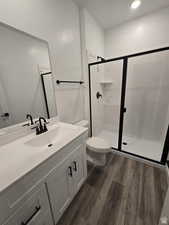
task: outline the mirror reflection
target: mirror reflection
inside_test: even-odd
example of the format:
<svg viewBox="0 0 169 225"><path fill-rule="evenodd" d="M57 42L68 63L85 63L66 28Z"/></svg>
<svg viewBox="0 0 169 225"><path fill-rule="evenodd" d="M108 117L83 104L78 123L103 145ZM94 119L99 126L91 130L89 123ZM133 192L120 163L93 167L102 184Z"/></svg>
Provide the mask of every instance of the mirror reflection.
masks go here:
<svg viewBox="0 0 169 225"><path fill-rule="evenodd" d="M0 93L0 128L2 128L20 123L26 120L26 115L31 114L35 118L42 116L48 118L56 116L56 105L54 97L54 88L53 79L51 71L50 61L48 48L48 44L44 41L24 33L2 24L0 24Z"/></svg>

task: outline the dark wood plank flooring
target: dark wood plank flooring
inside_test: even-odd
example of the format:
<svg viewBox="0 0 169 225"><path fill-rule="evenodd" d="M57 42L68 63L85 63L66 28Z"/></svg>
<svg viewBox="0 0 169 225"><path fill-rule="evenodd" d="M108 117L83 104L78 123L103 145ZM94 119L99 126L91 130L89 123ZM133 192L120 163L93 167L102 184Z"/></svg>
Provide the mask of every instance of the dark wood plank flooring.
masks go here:
<svg viewBox="0 0 169 225"><path fill-rule="evenodd" d="M158 225L158 223L165 196L168 186L166 173L160 168L153 167L143 163L120 156L111 154L109 156L109 160L105 168L97 168L89 167L89 176L85 183L75 198L58 223L60 225Z"/></svg>

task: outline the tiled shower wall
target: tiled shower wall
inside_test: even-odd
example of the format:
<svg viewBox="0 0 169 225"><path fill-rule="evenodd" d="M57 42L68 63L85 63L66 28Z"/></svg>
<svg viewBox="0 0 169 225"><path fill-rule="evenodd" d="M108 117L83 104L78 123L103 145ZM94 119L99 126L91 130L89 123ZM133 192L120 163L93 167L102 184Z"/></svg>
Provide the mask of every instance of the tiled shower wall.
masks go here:
<svg viewBox="0 0 169 225"><path fill-rule="evenodd" d="M117 61L119 62L112 62L104 64L104 79L106 83L106 81L109 83L102 84L103 95L104 115L104 129L115 133L119 131L119 124L120 110L121 94L122 74L123 62L121 61Z"/></svg>
<svg viewBox="0 0 169 225"><path fill-rule="evenodd" d="M169 63L168 65L169 57L169 52L162 52L158 53L129 59L128 69L127 84L126 101L127 113L125 114L124 129L124 134L131 136L135 136L141 139L147 139L152 141L156 141L164 143L165 138L169 119L169 103L168 99L169 93Z"/></svg>
<svg viewBox="0 0 169 225"><path fill-rule="evenodd" d="M91 89L92 107L92 119L93 135L96 136L98 135L103 128L104 126L104 113L103 96L104 96L102 88L100 83L104 78L104 66L97 66L97 65L91 67ZM96 93L99 92L102 96L102 98L97 99L96 97Z"/></svg>

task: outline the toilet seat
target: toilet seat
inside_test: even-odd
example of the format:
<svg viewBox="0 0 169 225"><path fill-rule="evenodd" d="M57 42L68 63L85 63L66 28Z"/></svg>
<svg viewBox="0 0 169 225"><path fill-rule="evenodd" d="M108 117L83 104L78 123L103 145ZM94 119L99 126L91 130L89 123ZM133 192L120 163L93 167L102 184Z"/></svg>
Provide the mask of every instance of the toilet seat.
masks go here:
<svg viewBox="0 0 169 225"><path fill-rule="evenodd" d="M104 140L104 139L97 137L92 137L88 139L86 143L88 149L95 152L100 153L107 153L111 151L111 145Z"/></svg>

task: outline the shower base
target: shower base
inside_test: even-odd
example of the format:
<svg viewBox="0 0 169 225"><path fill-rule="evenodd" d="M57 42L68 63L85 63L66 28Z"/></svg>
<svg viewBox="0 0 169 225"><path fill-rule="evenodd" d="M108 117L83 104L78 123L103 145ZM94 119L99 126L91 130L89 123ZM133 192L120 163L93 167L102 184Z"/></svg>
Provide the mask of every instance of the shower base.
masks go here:
<svg viewBox="0 0 169 225"><path fill-rule="evenodd" d="M140 139L133 137L124 136L123 139L123 143L127 143L127 145L123 145L122 149L127 152L141 156L147 158L157 161L160 161L163 150L163 145L159 142L157 142L149 140L144 139ZM112 147L118 148L118 133L114 133L106 130L102 130L99 134L98 136L104 139L112 145Z"/></svg>

